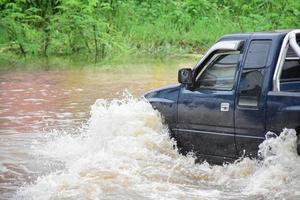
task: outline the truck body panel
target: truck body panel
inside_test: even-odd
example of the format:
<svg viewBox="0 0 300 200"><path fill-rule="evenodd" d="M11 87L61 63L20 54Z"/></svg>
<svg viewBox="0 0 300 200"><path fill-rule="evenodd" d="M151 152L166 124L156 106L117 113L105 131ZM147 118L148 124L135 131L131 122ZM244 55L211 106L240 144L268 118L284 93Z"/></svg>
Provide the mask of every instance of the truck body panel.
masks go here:
<svg viewBox="0 0 300 200"><path fill-rule="evenodd" d="M299 54L300 48L295 50L286 45L290 31L282 31L279 32L249 33L226 35L221 38L217 42L192 69L189 76L184 76L179 73L180 81L186 78L191 80L186 83L150 92L144 95L153 106L161 112L164 117L181 152L185 154L191 151L198 156L213 162L232 160L244 155L251 156L257 156L258 145L265 139L265 135L269 130L279 134L285 127L300 130L300 58ZM300 30L293 43L295 47L295 40L300 45ZM280 66L282 70L280 80L276 77ZM278 82L280 86L280 91L278 91ZM282 55L286 52L285 58Z"/></svg>
<svg viewBox="0 0 300 200"><path fill-rule="evenodd" d="M184 148L188 149L192 148L192 150L206 155L236 157L236 152L234 140L234 108L234 103L235 97L233 91L226 91L196 90L192 91L182 87L180 93L178 103L178 119L176 133L182 136L178 142L182 144L189 139L185 138L186 137L193 138L190 144L185 144ZM228 112L220 112L220 106L222 102L228 103L230 108Z"/></svg>

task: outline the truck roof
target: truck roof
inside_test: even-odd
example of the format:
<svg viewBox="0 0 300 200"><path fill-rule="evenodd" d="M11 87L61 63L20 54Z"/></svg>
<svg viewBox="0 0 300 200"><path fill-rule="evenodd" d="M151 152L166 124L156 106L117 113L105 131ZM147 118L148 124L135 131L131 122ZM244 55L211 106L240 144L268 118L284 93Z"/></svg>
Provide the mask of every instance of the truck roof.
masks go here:
<svg viewBox="0 0 300 200"><path fill-rule="evenodd" d="M250 38L250 37L254 37L258 38L261 37L265 39L267 38L270 39L283 39L287 33L288 33L293 30L275 30L275 31L257 32L250 32L242 33L228 34L221 37L218 41L229 40L246 40Z"/></svg>

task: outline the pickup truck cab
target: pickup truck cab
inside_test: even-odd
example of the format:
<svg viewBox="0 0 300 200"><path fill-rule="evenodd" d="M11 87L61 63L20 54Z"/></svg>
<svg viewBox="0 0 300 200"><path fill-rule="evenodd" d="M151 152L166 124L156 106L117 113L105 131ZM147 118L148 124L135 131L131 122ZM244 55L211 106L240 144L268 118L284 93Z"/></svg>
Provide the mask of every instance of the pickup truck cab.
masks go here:
<svg viewBox="0 0 300 200"><path fill-rule="evenodd" d="M179 70L178 76L179 84L151 91L144 95L154 108L160 111L167 123L181 153L194 152L199 159L217 163L234 160L244 155L249 156L257 156L258 146L265 139L265 135L269 130L279 135L285 127L295 129L299 135L300 133L300 30L293 30L289 31L283 31L248 33L226 35L221 38L210 48L193 68L184 68Z"/></svg>

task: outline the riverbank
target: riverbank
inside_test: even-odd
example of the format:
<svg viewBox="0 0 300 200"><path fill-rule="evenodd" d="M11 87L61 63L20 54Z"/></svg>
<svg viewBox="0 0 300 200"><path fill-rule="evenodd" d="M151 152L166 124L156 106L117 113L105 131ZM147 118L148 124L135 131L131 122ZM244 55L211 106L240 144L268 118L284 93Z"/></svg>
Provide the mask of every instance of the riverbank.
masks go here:
<svg viewBox="0 0 300 200"><path fill-rule="evenodd" d="M46 58L38 57L20 57L9 53L4 54L0 54L0 71L12 71L43 70L79 70L84 68L88 68L101 70L105 71L140 70L147 70L147 68L151 68L151 65L156 65L162 64L164 68L167 67L174 67L175 64L186 66L184 67L189 67L195 64L202 56L202 54L187 54L157 55L144 54L134 55L125 55L108 59L104 59L96 63L90 60L82 59L74 57L54 57L54 56Z"/></svg>
<svg viewBox="0 0 300 200"><path fill-rule="evenodd" d="M118 1L96 1L60 0L48 2L23 1L9 2L5 0L0 3L0 65L11 66L22 68L28 64L31 68L36 62L39 67L42 63L46 63L46 69L58 64L64 67L64 63L81 66L86 65L92 66L122 61L126 56L130 59L151 55L160 59L177 54L197 54L202 53L222 35L242 32L265 31L299 27L299 20L300 1L292 1L288 3L282 0L274 1L251 1L246 4L242 1L193 0L187 1L172 0L168 1L142 1L138 0Z"/></svg>

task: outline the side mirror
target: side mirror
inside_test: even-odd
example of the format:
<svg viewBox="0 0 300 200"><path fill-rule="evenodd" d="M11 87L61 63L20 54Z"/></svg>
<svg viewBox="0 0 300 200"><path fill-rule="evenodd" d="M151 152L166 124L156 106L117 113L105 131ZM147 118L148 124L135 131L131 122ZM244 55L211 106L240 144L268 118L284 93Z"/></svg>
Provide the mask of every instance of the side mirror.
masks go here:
<svg viewBox="0 0 300 200"><path fill-rule="evenodd" d="M179 70L178 73L178 82L184 84L188 85L192 85L193 83L192 73L192 69L188 68L183 68Z"/></svg>

